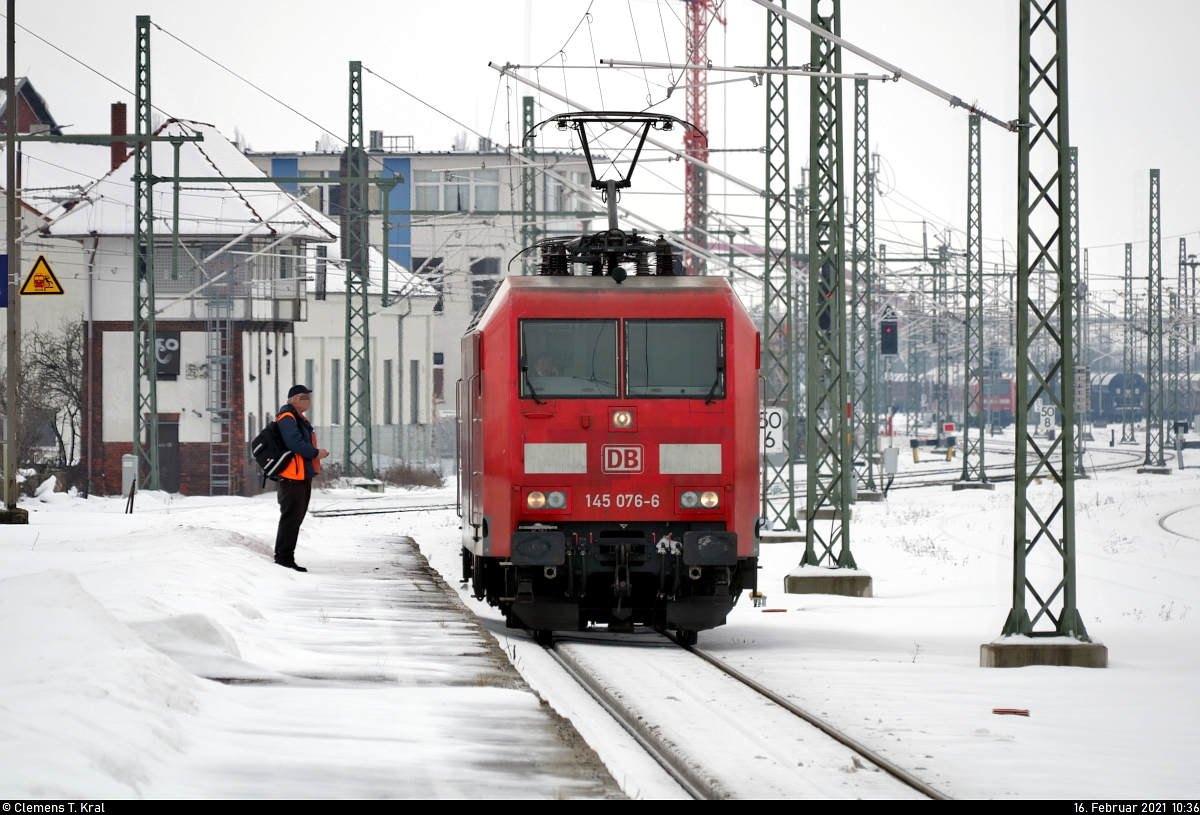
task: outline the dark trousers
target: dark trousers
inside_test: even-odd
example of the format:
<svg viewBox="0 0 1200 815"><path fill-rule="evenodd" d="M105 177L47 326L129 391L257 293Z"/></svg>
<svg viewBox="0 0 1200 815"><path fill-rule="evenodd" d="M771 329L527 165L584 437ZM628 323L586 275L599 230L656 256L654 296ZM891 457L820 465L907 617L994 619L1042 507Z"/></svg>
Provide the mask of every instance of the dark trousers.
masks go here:
<svg viewBox="0 0 1200 815"><path fill-rule="evenodd" d="M275 562L290 564L294 562L294 555L299 531L306 514L311 494L311 480L301 480L281 479L277 485L277 496L281 511L275 546Z"/></svg>

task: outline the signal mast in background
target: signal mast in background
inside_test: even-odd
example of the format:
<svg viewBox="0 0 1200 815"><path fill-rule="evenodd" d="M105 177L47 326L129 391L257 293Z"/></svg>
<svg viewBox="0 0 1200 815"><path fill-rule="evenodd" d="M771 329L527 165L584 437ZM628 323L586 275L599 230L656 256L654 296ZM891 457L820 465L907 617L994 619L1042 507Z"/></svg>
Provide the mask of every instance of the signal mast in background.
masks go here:
<svg viewBox="0 0 1200 815"><path fill-rule="evenodd" d="M695 125L698 130L688 130L684 137L684 147L687 154L704 163L709 162L707 115L707 71L694 69L686 71L686 105L685 120ZM707 247L708 214L707 187L707 175L704 169L688 161L685 167L685 208L684 231L687 238L699 247ZM687 6L687 29L686 62L691 65L704 66L708 64L706 37L711 18L725 26L726 21L719 12L724 0L684 0ZM706 274L706 261L687 251L684 255L685 275L697 275Z"/></svg>

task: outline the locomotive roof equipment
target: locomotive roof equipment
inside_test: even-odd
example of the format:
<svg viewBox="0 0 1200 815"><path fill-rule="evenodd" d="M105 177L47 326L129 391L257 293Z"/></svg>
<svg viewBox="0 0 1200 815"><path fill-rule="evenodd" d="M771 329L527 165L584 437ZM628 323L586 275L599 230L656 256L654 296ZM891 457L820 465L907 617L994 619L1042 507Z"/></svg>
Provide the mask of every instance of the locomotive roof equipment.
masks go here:
<svg viewBox="0 0 1200 815"><path fill-rule="evenodd" d="M569 237L555 237L542 240L515 256L513 260L536 248L540 253L539 274L556 276L572 275L571 264L587 264L592 276L609 276L619 285L629 276L622 263L632 263L637 275L651 275L649 255L655 255L655 275L673 275L675 266L674 254L662 234L653 242L632 230L628 234L618 226L617 205L620 190L630 188L633 173L650 129L672 132L676 124L703 134L695 125L670 115L641 112L606 111L583 114L558 114L536 125L525 135L526 139L552 122L559 131L573 130L578 134L591 176L591 187L601 191L608 213L608 227L606 231ZM617 178L602 178L595 165L587 130L589 123L612 127L631 124L638 127L637 145L626 172ZM608 164L615 169L617 161L613 159Z"/></svg>

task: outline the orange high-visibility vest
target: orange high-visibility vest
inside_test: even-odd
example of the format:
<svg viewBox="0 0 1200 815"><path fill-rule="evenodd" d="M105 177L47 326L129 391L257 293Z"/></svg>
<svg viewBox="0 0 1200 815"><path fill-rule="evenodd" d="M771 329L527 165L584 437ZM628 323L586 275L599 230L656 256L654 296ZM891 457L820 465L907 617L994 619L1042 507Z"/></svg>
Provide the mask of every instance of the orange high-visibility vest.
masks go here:
<svg viewBox="0 0 1200 815"><path fill-rule="evenodd" d="M294 453L287 465L278 477L291 480L305 480L304 457ZM276 420L278 424L286 415L294 420L299 421L294 414L287 412L278 415ZM314 474L319 473L320 469L319 459L315 457L312 461ZM318 446L315 430L311 432L310 442L314 447Z"/></svg>

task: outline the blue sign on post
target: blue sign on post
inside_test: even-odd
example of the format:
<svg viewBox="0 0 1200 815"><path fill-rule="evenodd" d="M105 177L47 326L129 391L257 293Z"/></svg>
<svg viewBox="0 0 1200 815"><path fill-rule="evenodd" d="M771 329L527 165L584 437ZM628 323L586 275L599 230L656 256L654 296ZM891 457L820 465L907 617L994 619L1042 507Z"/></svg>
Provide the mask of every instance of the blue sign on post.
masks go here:
<svg viewBox="0 0 1200 815"><path fill-rule="evenodd" d="M4 254L0 256L0 280L4 281L0 289L0 308L6 308L8 304L8 299L10 283L8 273L8 255Z"/></svg>

